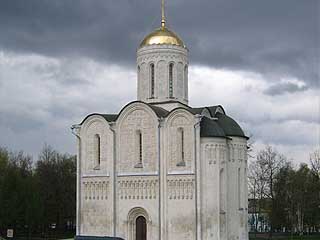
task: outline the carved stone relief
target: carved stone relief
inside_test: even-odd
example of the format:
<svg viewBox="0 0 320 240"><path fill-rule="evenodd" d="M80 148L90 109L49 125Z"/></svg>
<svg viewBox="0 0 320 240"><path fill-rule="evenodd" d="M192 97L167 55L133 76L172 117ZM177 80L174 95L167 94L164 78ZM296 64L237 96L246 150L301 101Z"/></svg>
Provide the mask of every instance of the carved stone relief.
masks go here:
<svg viewBox="0 0 320 240"><path fill-rule="evenodd" d="M194 195L194 188L195 184L194 179L190 179L181 178L177 179L171 179L167 180L168 198L171 200L184 200L193 199Z"/></svg>
<svg viewBox="0 0 320 240"><path fill-rule="evenodd" d="M88 201L97 200L104 200L108 199L109 183L109 181L107 180L85 180L87 181L83 181L83 185L84 191L83 190L84 195L84 199Z"/></svg>
<svg viewBox="0 0 320 240"><path fill-rule="evenodd" d="M157 192L158 180L154 179L150 179L132 178L134 179L119 180L118 183L119 195L120 199L128 200L133 199L155 199L157 196Z"/></svg>
<svg viewBox="0 0 320 240"><path fill-rule="evenodd" d="M224 163L226 159L226 150L225 145L221 144L207 144L205 147L205 158L209 165L215 164Z"/></svg>

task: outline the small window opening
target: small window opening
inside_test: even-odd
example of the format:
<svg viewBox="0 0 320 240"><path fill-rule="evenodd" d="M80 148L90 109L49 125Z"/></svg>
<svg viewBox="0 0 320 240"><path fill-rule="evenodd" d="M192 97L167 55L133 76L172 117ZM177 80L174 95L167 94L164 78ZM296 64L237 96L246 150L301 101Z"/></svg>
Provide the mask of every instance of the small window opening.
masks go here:
<svg viewBox="0 0 320 240"><path fill-rule="evenodd" d="M99 170L100 169L101 159L101 150L100 137L97 133L94 137L94 163L95 167L94 168L95 170Z"/></svg>
<svg viewBox="0 0 320 240"><path fill-rule="evenodd" d="M139 129L136 133L137 150L138 160L137 165L136 163L135 168L142 168L143 166L143 139L142 134L140 130Z"/></svg>
<svg viewBox="0 0 320 240"><path fill-rule="evenodd" d="M187 101L188 97L188 67L189 66L185 65L184 70L184 97Z"/></svg>
<svg viewBox="0 0 320 240"><path fill-rule="evenodd" d="M220 171L220 184L219 189L220 195L219 193L220 197L220 213L225 213L225 200L224 202L225 194L225 175L223 167Z"/></svg>
<svg viewBox="0 0 320 240"><path fill-rule="evenodd" d="M173 68L174 64L172 63L170 63L169 66L169 97L172 98L173 98Z"/></svg>
<svg viewBox="0 0 320 240"><path fill-rule="evenodd" d="M241 174L240 176L241 172L241 170L242 169L238 168L238 202L239 210L243 210L241 208Z"/></svg>
<svg viewBox="0 0 320 240"><path fill-rule="evenodd" d="M154 64L151 64L150 66L150 70L151 86L151 98L154 98L154 94L155 82L155 73Z"/></svg>
<svg viewBox="0 0 320 240"><path fill-rule="evenodd" d="M178 128L178 132L177 133L178 137L177 141L178 139L179 157L179 161L177 165L178 166L185 166L185 157L184 140L185 142L184 136L184 132L183 128Z"/></svg>

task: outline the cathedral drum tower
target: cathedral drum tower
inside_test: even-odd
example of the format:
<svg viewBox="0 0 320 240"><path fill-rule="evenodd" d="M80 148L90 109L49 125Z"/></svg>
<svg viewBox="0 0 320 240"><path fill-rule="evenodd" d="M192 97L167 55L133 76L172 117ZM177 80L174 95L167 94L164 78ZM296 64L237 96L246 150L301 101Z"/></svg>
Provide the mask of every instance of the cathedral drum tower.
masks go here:
<svg viewBox="0 0 320 240"><path fill-rule="evenodd" d="M194 108L188 105L188 50L180 37L167 27L164 11L164 4L162 0L162 17L161 26L143 39L137 50L137 92L138 100L129 103L121 109L118 114L110 114L94 113L89 115L79 124L73 125L72 129L78 140L77 169L77 236L117 237L130 240L248 240L247 211L247 138L241 128L225 111L221 105Z"/></svg>

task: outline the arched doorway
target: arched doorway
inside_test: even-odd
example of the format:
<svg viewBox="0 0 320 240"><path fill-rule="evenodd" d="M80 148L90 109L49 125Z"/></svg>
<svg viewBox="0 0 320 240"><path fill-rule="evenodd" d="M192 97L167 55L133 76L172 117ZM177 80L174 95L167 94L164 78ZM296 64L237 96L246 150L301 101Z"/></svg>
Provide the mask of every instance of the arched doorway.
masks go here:
<svg viewBox="0 0 320 240"><path fill-rule="evenodd" d="M137 216L136 223L136 240L147 240L147 226L145 217L141 216L139 216L138 218Z"/></svg>
<svg viewBox="0 0 320 240"><path fill-rule="evenodd" d="M131 209L128 214L128 232L127 239L130 240L150 240L152 239L150 225L151 227L151 219L150 217L144 208L140 207L136 207L132 209Z"/></svg>

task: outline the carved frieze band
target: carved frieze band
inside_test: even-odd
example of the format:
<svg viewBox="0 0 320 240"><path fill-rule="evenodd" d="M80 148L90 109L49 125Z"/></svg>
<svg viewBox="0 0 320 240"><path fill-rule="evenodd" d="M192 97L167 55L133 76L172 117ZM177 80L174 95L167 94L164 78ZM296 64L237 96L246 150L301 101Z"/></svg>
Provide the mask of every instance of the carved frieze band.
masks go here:
<svg viewBox="0 0 320 240"><path fill-rule="evenodd" d="M176 200L182 199L180 200L187 199L193 199L194 195L194 179L169 179L168 181L167 179L168 197L168 198L173 200L178 199Z"/></svg>
<svg viewBox="0 0 320 240"><path fill-rule="evenodd" d="M84 192L84 199L87 200L104 200L108 199L108 195L109 181L95 181L89 180L83 182Z"/></svg>
<svg viewBox="0 0 320 240"><path fill-rule="evenodd" d="M143 179L145 180L139 179L134 179L130 180L126 179L127 180L122 180L118 181L118 183L119 195L120 199L155 199L157 195L157 192L158 180L152 179Z"/></svg>
<svg viewBox="0 0 320 240"><path fill-rule="evenodd" d="M227 154L227 150L224 144L207 144L205 147L205 154L206 160L207 160L209 165L216 164L220 162L221 164L225 163L226 158Z"/></svg>
<svg viewBox="0 0 320 240"><path fill-rule="evenodd" d="M242 144L229 144L230 150L230 157L229 161L235 162L237 159L240 162L244 161L246 162L247 158L246 160L247 150L247 146Z"/></svg>
<svg viewBox="0 0 320 240"><path fill-rule="evenodd" d="M179 61L179 60L184 62L185 64L187 61L187 57L183 56L179 54L179 55L168 54L164 55L162 52L162 54L150 55L149 54L144 56L138 57L137 61L140 63L143 62L148 62L149 60L160 59L158 58L164 59L168 59L172 60Z"/></svg>

